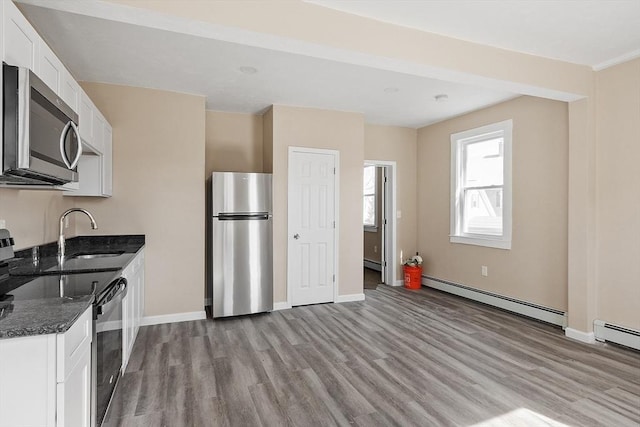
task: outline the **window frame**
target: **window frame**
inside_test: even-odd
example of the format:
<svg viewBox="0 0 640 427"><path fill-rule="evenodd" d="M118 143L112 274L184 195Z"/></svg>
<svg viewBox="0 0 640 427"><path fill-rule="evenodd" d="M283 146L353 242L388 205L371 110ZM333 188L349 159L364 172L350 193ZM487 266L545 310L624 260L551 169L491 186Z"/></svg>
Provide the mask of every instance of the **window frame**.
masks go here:
<svg viewBox="0 0 640 427"><path fill-rule="evenodd" d="M450 243L460 243L502 249L511 249L512 239L512 138L513 122L511 119L457 133L451 135L450 220ZM501 136L503 140L503 195L501 200L502 206L502 235L496 235L473 233L466 233L462 231L462 224L464 204L464 193L462 185L464 177L464 147L469 144L490 140Z"/></svg>
<svg viewBox="0 0 640 427"><path fill-rule="evenodd" d="M377 232L378 228L378 219L379 215L377 207L378 197L377 185L378 175L378 169L376 165L365 165L363 169L369 168L373 168L374 172L374 180L373 193L364 193L364 187L363 190L363 209L364 207L364 198L373 196L374 202L374 220L373 224L365 224L363 220L364 231L369 232ZM363 185L364 183L364 172L363 174Z"/></svg>

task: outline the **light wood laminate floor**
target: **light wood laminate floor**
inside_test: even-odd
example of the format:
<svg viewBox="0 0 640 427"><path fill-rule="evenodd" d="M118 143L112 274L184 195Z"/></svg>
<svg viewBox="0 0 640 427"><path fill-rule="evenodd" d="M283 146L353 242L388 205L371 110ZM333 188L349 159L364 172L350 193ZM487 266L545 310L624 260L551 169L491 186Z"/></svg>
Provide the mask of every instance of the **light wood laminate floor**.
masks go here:
<svg viewBox="0 0 640 427"><path fill-rule="evenodd" d="M416 291L380 286L375 290L365 290L367 301L299 307L273 313L233 319L199 321L142 327L125 376L120 381L105 426L321 426L344 425L374 426L383 425L416 426L640 426L640 352L605 344L587 345L565 338L561 329L427 288Z"/></svg>

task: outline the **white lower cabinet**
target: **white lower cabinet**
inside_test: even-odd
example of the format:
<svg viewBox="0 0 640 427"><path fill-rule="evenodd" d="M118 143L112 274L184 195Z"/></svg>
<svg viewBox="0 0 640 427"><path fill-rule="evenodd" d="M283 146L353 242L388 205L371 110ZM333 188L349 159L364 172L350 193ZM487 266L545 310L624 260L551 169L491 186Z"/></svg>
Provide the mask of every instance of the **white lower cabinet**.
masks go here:
<svg viewBox="0 0 640 427"><path fill-rule="evenodd" d="M90 427L91 415L91 359L92 325L92 307L89 307L65 334L50 334L0 340L0 427L30 427L35 426L58 427Z"/></svg>
<svg viewBox="0 0 640 427"><path fill-rule="evenodd" d="M142 319L144 312L144 250L141 250L124 270L121 276L127 279L128 286L127 293L123 300L123 361L122 372L124 373L129 360Z"/></svg>
<svg viewBox="0 0 640 427"><path fill-rule="evenodd" d="M63 383L57 383L57 427L73 426L84 427L91 427L91 348L84 350L77 363Z"/></svg>

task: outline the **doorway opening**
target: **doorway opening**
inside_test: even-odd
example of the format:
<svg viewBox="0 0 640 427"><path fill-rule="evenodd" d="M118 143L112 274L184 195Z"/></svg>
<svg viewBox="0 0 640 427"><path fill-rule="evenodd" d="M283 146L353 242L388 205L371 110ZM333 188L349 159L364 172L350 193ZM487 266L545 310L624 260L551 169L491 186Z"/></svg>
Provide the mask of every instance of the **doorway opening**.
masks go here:
<svg viewBox="0 0 640 427"><path fill-rule="evenodd" d="M363 261L365 289L375 289L377 284L396 285L397 267L395 262L396 256L396 167L395 161L368 160L364 161L363 197L363 212L364 242Z"/></svg>

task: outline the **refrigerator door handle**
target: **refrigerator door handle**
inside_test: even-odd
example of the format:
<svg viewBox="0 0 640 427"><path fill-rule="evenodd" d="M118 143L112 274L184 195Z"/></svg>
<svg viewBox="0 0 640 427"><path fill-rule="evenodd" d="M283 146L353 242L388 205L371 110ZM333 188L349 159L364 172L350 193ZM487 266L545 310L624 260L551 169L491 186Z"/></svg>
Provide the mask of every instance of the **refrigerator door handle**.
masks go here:
<svg viewBox="0 0 640 427"><path fill-rule="evenodd" d="M217 217L219 220L223 221L246 220L269 220L269 214L265 212L261 212L259 213L244 213L240 214L230 213L219 213Z"/></svg>

